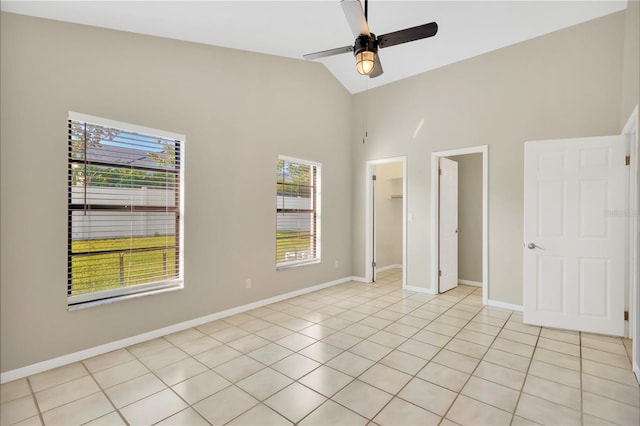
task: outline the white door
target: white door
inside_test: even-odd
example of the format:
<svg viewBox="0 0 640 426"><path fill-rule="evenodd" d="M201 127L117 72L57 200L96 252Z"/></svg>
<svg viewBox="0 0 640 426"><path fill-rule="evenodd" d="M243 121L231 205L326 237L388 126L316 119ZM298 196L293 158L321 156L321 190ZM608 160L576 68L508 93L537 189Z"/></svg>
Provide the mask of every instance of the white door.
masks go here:
<svg viewBox="0 0 640 426"><path fill-rule="evenodd" d="M625 220L627 172L625 164L625 142L622 136L603 137L525 142L524 198L524 323L614 335L624 334Z"/></svg>
<svg viewBox="0 0 640 426"><path fill-rule="evenodd" d="M457 287L458 281L458 163L446 158L440 158L439 201L439 290L440 293L445 292L453 288Z"/></svg>

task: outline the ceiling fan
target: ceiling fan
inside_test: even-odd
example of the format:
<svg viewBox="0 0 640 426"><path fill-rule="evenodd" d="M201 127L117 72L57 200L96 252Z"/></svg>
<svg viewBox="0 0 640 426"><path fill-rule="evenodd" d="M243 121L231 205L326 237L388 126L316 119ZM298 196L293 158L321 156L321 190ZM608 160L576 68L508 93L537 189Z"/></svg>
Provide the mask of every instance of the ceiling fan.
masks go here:
<svg viewBox="0 0 640 426"><path fill-rule="evenodd" d="M364 12L359 0L341 0L341 5L347 21L356 39L354 45L337 48L303 55L304 59L311 60L339 54L352 52L356 58L356 68L359 73L374 78L382 74L383 70L378 53L378 49L418 40L434 36L438 30L437 22L433 22L377 36L370 32L367 21L368 17L368 0L364 4Z"/></svg>

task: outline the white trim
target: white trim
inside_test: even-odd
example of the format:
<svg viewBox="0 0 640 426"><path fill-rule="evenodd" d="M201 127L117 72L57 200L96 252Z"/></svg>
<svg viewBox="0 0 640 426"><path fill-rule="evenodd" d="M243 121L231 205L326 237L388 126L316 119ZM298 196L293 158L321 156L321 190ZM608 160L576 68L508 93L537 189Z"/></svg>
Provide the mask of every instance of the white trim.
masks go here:
<svg viewBox="0 0 640 426"><path fill-rule="evenodd" d="M359 281L363 278L353 277L347 277L316 285L233 308L172 325L101 345L12 370L0 374L0 380L1 384L59 367L100 355L119 349L194 327L210 322L258 308L271 304L350 281Z"/></svg>
<svg viewBox="0 0 640 426"><path fill-rule="evenodd" d="M366 277L362 277L353 276L349 277L351 281L354 281L364 283L369 283L371 282L367 280Z"/></svg>
<svg viewBox="0 0 640 426"><path fill-rule="evenodd" d="M131 293L127 293L108 298L97 299L93 300L88 300L84 302L68 305L67 310L70 312L117 302L125 300L130 300L142 297L151 296L171 292L183 290L184 286L182 281L179 285L167 286L168 287L160 286L156 288L151 287L148 289L142 290L139 292Z"/></svg>
<svg viewBox="0 0 640 426"><path fill-rule="evenodd" d="M431 212L431 236L430 241L431 261L430 265L431 271L431 283L430 290L432 294L436 294L438 290L438 266L439 262L438 243L438 236L439 187L438 182L439 158L444 157L476 153L482 153L482 270L482 290L483 304L488 305L489 271L489 256L488 207L488 145L477 146L431 153Z"/></svg>
<svg viewBox="0 0 640 426"><path fill-rule="evenodd" d="M68 119L71 120L80 121L103 126L146 134L146 135L155 136L167 139L178 140L182 142L186 141L186 136L181 134L142 126L135 124L118 121L70 111L68 113Z"/></svg>
<svg viewBox="0 0 640 426"><path fill-rule="evenodd" d="M392 269L402 269L402 265L400 264L393 264L382 267L376 267L376 272L383 272Z"/></svg>
<svg viewBox="0 0 640 426"><path fill-rule="evenodd" d="M299 163L305 164L321 168L322 167L322 163L294 157L283 155L278 155L278 160L282 160Z"/></svg>
<svg viewBox="0 0 640 426"><path fill-rule="evenodd" d="M184 278L180 278L167 280L129 286L126 287L126 292L124 288L109 289L69 296L67 297L68 309L69 311L90 306L94 306L133 298L157 293L159 291L170 289L184 289Z"/></svg>
<svg viewBox="0 0 640 426"><path fill-rule="evenodd" d="M292 261L285 263L276 264L276 271L284 270L289 269L295 268L308 265L317 264L321 263L321 259L319 257L317 258L309 259L297 261Z"/></svg>
<svg viewBox="0 0 640 426"><path fill-rule="evenodd" d="M638 197L638 183L639 165L637 164L638 152L640 148L639 136L639 106L636 104L621 133L628 136L635 135L635 138L628 138L628 154L632 158L629 171L628 228L629 241L627 247L627 282L629 283L628 306L630 317L628 324L628 335L632 340L632 368L637 380L640 384L640 283L640 265L638 264L640 244L640 239L637 216L640 212L640 201Z"/></svg>
<svg viewBox="0 0 640 426"><path fill-rule="evenodd" d="M482 287L482 282L468 280L458 279L458 283L464 285L474 286L478 287Z"/></svg>
<svg viewBox="0 0 640 426"><path fill-rule="evenodd" d="M403 207L402 254L402 266L403 272L402 283L403 289L407 288L406 280L407 272L407 204L408 197L407 188L407 156L395 157L366 161L365 170L365 278L369 283L374 279L371 267L374 257L372 244L373 234L372 226L373 220L372 201L371 178L375 165L401 162L403 170L403 194L402 203ZM377 268L376 271L381 271Z"/></svg>
<svg viewBox="0 0 640 426"><path fill-rule="evenodd" d="M430 288L415 286L413 286L407 285L404 290L427 294L433 295L437 294Z"/></svg>
<svg viewBox="0 0 640 426"><path fill-rule="evenodd" d="M487 305L493 307L523 312L523 305L520 305L503 302L494 300L488 300L488 301Z"/></svg>

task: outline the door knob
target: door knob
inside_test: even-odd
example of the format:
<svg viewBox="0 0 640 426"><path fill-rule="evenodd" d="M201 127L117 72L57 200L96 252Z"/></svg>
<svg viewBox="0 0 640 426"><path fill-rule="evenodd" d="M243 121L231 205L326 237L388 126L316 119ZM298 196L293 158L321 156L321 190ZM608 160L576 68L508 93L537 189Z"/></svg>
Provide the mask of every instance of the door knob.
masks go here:
<svg viewBox="0 0 640 426"><path fill-rule="evenodd" d="M535 249L537 246L533 243L529 243L527 247L530 249Z"/></svg>

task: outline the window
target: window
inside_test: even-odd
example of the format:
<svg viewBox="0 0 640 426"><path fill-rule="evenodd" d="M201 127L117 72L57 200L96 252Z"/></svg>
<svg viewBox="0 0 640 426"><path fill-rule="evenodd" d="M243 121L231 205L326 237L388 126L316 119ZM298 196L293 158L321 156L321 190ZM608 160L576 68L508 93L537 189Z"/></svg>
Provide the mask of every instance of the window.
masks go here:
<svg viewBox="0 0 640 426"><path fill-rule="evenodd" d="M182 212L183 208L182 167L184 136L69 112L68 130L68 274L67 293L69 307L85 306L169 289L182 287L183 263Z"/></svg>
<svg viewBox="0 0 640 426"><path fill-rule="evenodd" d="M276 227L276 267L281 268L310 263L320 262L320 185L321 165L313 162L280 156L277 161L277 169L276 210L277 214Z"/></svg>

